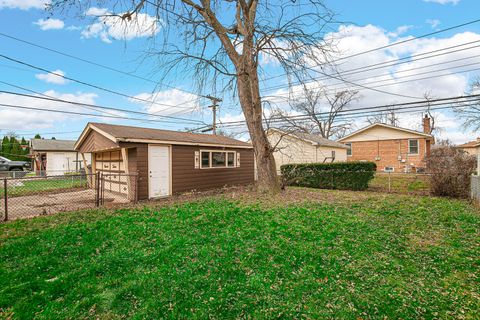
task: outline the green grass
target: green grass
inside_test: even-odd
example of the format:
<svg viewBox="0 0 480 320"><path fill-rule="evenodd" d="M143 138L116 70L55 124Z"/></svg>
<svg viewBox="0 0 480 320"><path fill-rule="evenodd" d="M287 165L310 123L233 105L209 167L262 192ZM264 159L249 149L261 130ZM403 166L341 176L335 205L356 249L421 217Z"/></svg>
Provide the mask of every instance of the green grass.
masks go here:
<svg viewBox="0 0 480 320"><path fill-rule="evenodd" d="M480 310L480 217L478 212L466 202L446 199L319 190L309 194L328 200L294 204L228 200L228 196L160 208L144 208L70 213L15 222L0 225L0 318L39 319L90 318L107 319L126 318L143 319L176 318L219 319L242 318L379 318L477 318ZM303 189L294 189L301 194Z"/></svg>
<svg viewBox="0 0 480 320"><path fill-rule="evenodd" d="M30 195L32 194L50 192L62 189L79 188L87 186L87 182L85 177L76 177L54 178L49 178L47 179L43 178L19 179L11 180L7 189L9 196L19 196ZM0 194L3 195L4 191L3 183L0 187Z"/></svg>
<svg viewBox="0 0 480 320"><path fill-rule="evenodd" d="M425 175L409 174L390 174L390 188L391 192L400 193L419 193L428 194L430 186L429 177ZM388 191L389 175L381 173L376 173L375 177L369 184L369 189L375 191Z"/></svg>

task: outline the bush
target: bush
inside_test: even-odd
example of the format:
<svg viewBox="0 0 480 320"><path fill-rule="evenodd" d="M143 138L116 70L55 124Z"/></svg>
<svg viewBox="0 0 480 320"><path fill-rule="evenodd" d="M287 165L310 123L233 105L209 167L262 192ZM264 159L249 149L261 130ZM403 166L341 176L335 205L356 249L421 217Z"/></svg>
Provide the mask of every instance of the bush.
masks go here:
<svg viewBox="0 0 480 320"><path fill-rule="evenodd" d="M427 168L431 175L431 194L439 196L445 196L459 198L468 198L470 193L470 176L476 171L476 160L474 156L472 156L461 150L449 145L444 145L432 150L430 155L427 159Z"/></svg>
<svg viewBox="0 0 480 320"><path fill-rule="evenodd" d="M368 183L374 176L376 169L376 164L372 162L339 162L335 163L330 163L326 164L322 163L296 164L281 165L281 171L284 185L290 185L315 188L350 190L364 190L368 188Z"/></svg>

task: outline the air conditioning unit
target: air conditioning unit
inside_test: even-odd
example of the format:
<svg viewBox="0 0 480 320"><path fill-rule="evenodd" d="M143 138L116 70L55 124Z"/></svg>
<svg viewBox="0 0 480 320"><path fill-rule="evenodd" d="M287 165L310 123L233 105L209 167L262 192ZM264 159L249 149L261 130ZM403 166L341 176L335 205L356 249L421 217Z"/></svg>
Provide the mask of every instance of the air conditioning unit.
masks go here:
<svg viewBox="0 0 480 320"><path fill-rule="evenodd" d="M376 156L375 159L376 161L380 161L381 160L380 156Z"/></svg>

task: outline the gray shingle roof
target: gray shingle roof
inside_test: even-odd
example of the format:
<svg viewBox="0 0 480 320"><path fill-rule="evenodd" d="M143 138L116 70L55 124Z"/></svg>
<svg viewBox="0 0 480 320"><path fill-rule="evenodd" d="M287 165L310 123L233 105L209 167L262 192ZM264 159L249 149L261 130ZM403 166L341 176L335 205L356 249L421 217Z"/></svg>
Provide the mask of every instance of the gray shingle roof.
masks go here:
<svg viewBox="0 0 480 320"><path fill-rule="evenodd" d="M31 146L33 151L70 151L75 152L74 147L75 141L67 140L61 140L41 139L32 139L31 142Z"/></svg>
<svg viewBox="0 0 480 320"><path fill-rule="evenodd" d="M220 135L202 134L165 130L137 127L99 123L91 123L91 125L109 134L119 140L126 139L160 140L164 141L181 142L195 144L217 144L230 146L251 147L251 144L231 138Z"/></svg>

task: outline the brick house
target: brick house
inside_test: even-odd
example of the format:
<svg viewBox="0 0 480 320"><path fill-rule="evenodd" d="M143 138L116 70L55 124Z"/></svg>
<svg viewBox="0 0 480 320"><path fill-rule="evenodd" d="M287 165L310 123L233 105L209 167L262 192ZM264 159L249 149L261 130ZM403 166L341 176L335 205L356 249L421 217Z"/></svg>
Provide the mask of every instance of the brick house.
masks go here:
<svg viewBox="0 0 480 320"><path fill-rule="evenodd" d="M430 153L431 146L434 142L434 137L430 134L431 130L430 118L426 115L423 119L423 132L402 128L380 123L376 123L363 128L339 140L339 142L343 143L350 147L347 153L347 161L372 161L376 163L378 171L395 172L415 172L425 170L426 164L425 159Z"/></svg>

